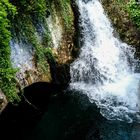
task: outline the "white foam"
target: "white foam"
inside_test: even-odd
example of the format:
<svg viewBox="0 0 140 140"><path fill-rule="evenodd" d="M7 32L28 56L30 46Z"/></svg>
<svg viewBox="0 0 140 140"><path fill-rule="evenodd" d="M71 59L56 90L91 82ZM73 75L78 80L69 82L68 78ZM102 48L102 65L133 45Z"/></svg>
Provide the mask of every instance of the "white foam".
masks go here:
<svg viewBox="0 0 140 140"><path fill-rule="evenodd" d="M60 44L62 37L63 31L62 26L60 22L60 20L57 15L53 16L55 17L49 16L50 17L46 19L48 20L46 20L51 34L53 45L54 48L58 48L60 45ZM55 19L56 20L53 19L54 17Z"/></svg>
<svg viewBox="0 0 140 140"><path fill-rule="evenodd" d="M33 69L34 68L33 61L33 54L34 54L32 46L28 44L21 42L23 41L19 42L16 42L12 40L10 43L11 49L11 59L13 67L18 68L21 70L19 71L23 73L27 70Z"/></svg>
<svg viewBox="0 0 140 140"><path fill-rule="evenodd" d="M91 102L95 102L101 110L102 115L109 119L126 120L129 122L134 121L132 120L138 121L140 120L139 95L140 95L139 90L140 82L139 84L140 78L140 74L134 74L135 64L134 53L134 49L125 43L122 42L118 39L114 37L113 33L113 29L109 20L105 14L101 4L98 0L92 0L85 2L81 0L76 0L79 7L80 14L80 25L82 28L82 36L81 40L83 43L81 47L81 52L78 59L71 65L71 85L70 83L71 88L78 90L85 94L87 94Z"/></svg>

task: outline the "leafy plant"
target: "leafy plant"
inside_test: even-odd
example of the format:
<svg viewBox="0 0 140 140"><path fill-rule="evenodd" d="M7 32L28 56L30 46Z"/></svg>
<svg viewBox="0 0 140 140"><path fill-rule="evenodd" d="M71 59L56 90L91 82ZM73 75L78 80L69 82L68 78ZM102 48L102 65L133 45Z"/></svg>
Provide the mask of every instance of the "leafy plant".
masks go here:
<svg viewBox="0 0 140 140"><path fill-rule="evenodd" d="M126 9L127 9L130 15L130 16L135 24L136 24L139 29L140 29L140 5L134 0L130 0L130 1L127 5Z"/></svg>
<svg viewBox="0 0 140 140"><path fill-rule="evenodd" d="M17 95L16 86L16 82L15 77L16 71L12 66L10 58L10 52L11 52L9 43L11 39L11 34L9 30L11 26L10 27L10 22L8 18L9 15L12 19L16 12L16 8L12 5L10 4L8 0L1 0L0 3L0 88L6 95L9 101L14 102L12 101L19 100L19 96Z"/></svg>
<svg viewBox="0 0 140 140"><path fill-rule="evenodd" d="M48 29L47 25L45 21L46 17L46 13L48 9L46 0L18 0L20 1L15 0L11 0L11 3L17 7L18 14L15 17L12 21L12 31L14 35L14 36L17 40L21 40L26 42L32 45L35 51L36 63L38 69L39 67L39 71L42 72L48 72L48 65L47 63L45 51L46 47L51 47L51 40L50 33L48 30ZM41 36L41 40L37 39ZM44 29L41 28L43 27Z"/></svg>
<svg viewBox="0 0 140 140"><path fill-rule="evenodd" d="M52 5L54 5L56 10L57 10L57 14L61 15L59 16L62 17L63 23L65 27L65 28L68 32L72 30L71 29L73 25L73 19L74 21L73 14L71 12L71 1L69 0L52 0ZM53 6L52 8L54 8ZM53 12L53 9L52 10Z"/></svg>

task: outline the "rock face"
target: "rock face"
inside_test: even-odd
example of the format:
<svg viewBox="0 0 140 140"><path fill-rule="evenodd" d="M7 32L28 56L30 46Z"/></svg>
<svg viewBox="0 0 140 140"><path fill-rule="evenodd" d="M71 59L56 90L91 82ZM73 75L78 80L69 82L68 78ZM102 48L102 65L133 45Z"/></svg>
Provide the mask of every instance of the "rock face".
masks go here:
<svg viewBox="0 0 140 140"><path fill-rule="evenodd" d="M51 77L48 68L48 72L47 75L44 73L39 73L38 69L35 64L36 59L35 58L35 49L30 45L32 44L28 44L21 42L17 42L11 41L11 60L14 68L18 68L19 69L16 75L17 80L22 89L23 88L33 83L40 81L51 81Z"/></svg>
<svg viewBox="0 0 140 140"><path fill-rule="evenodd" d="M68 14L69 18L71 18L71 21L68 21L62 17L66 15L60 14L66 12L64 8L59 13L59 9L56 5L61 3L51 3L51 7L53 10L49 13L45 19L44 23L38 23L34 26L33 24L29 25L34 27L35 29L33 33L35 37L37 47L34 47L34 42L30 41L31 40L27 38L23 38L22 35L14 37L10 44L11 46L11 60L14 68L18 68L19 70L17 73L16 77L21 89L32 84L36 82L50 82L53 80L51 76L50 65L48 62L49 57L48 54L45 54L46 49L49 49L49 55L52 55L55 60L57 63L57 65L62 65L68 63L73 59L72 52L74 47L73 43L74 31L75 31L74 26L74 18L72 9L70 3L68 4L70 5L65 6L66 10L70 12L64 14ZM45 58L44 61L41 55L41 58L39 58L44 63L41 64L41 62L38 63L38 53L44 53ZM44 36L45 34L49 34L49 40L44 40ZM27 33L21 30L21 34L25 34ZM38 52L38 51L41 47L42 51L43 52ZM45 68L45 70L43 70L42 66ZM13 28L13 32L17 32L14 30ZM65 23L68 22L70 23ZM68 24L70 25L65 25Z"/></svg>
<svg viewBox="0 0 140 140"><path fill-rule="evenodd" d="M73 51L75 51L74 38L75 34L74 15L72 7L72 2L68 0L66 1L60 0L50 1L40 0L37 2L34 0L30 2L23 1L23 3L19 1L14 0L9 2L17 8L17 14L13 17L10 18L11 26L11 30L12 38L10 42L11 52L11 60L13 68L17 69L16 78L15 76L14 83L16 80L15 88L17 92L16 96L20 92L26 87L35 83L40 82L54 83L60 85L67 85L70 78L69 71L69 64L73 61L74 57ZM4 97L4 101L2 101L1 108L3 110L7 103L5 95ZM10 100L7 98L8 102ZM31 3L34 2L34 4Z"/></svg>

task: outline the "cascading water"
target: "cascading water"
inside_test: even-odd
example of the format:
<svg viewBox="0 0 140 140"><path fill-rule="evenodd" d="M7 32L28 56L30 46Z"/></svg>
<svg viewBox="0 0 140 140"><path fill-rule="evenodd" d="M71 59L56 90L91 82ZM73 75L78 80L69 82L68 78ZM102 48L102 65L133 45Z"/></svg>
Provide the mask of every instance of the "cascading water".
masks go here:
<svg viewBox="0 0 140 140"><path fill-rule="evenodd" d="M14 68L19 68L21 73L23 73L27 70L33 69L34 68L33 59L34 52L32 46L22 41L17 42L13 40L12 39L10 43L11 49L11 58L12 64Z"/></svg>
<svg viewBox="0 0 140 140"><path fill-rule="evenodd" d="M124 120L128 122L136 121L140 122L140 105L139 101L140 93L140 74L135 74L134 72L136 61L134 58L134 49L125 43L121 42L120 40L113 36L113 29L109 20L106 16L99 0L77 0L77 4L79 8L80 15L80 19L79 23L81 28L81 37L80 41L81 45L81 50L79 58L71 65L71 80L70 87L83 93L88 95L91 102L95 102L100 109L101 114L105 117L110 120Z"/></svg>

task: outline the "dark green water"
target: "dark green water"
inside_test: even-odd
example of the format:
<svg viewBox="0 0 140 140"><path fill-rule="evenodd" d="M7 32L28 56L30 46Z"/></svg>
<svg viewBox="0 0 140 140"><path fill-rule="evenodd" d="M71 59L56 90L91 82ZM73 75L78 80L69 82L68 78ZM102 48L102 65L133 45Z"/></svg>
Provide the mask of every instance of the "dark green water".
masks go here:
<svg viewBox="0 0 140 140"><path fill-rule="evenodd" d="M47 111L46 112L38 123L34 127L33 129L28 131L29 132L24 135L24 140L140 140L140 124L136 123L133 123L129 124L124 122L114 121L109 121L102 117L100 113L99 114L99 109L94 105L96 104L91 104L86 96L78 93L75 93L71 91L71 92L66 93L65 95L61 97L57 97L50 100Z"/></svg>

